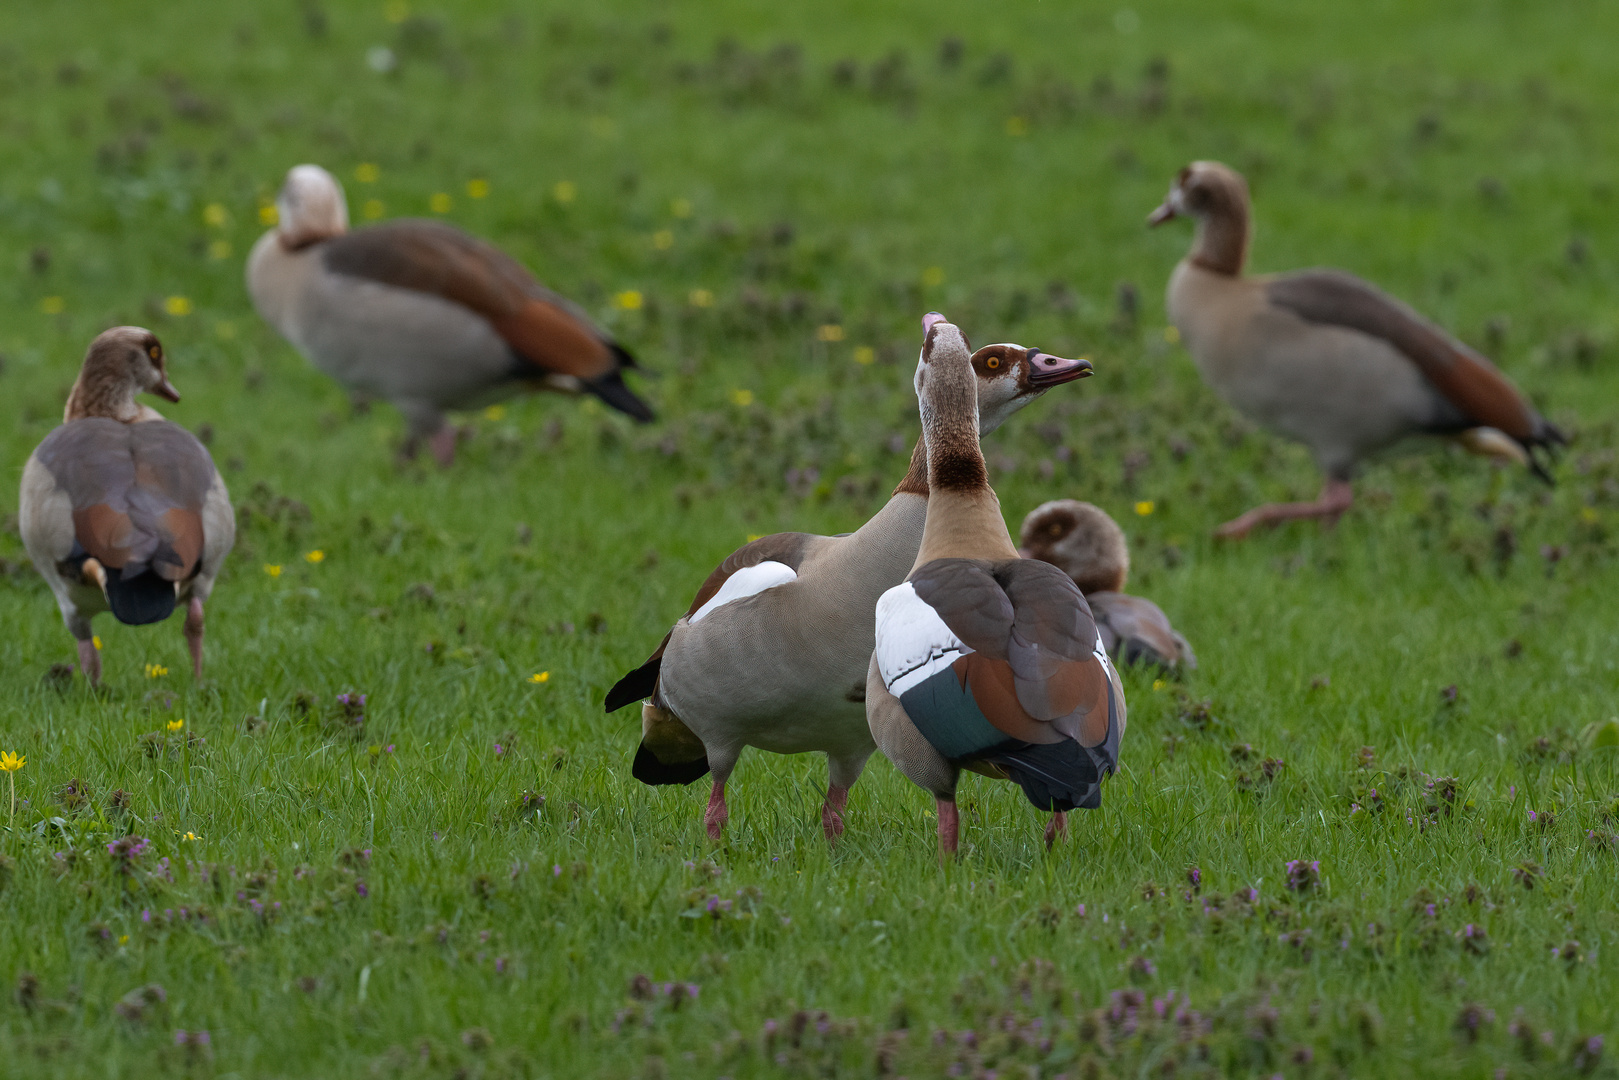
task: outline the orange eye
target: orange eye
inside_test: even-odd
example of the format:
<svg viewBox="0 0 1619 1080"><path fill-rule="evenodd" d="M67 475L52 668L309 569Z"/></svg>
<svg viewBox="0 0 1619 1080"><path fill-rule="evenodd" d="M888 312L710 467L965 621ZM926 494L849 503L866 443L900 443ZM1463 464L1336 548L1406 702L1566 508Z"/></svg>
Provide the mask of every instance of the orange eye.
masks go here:
<svg viewBox="0 0 1619 1080"><path fill-rule="evenodd" d="M161 355L161 351L159 347L154 345L148 348L148 353L151 359L155 360L159 359Z"/></svg>
<svg viewBox="0 0 1619 1080"><path fill-rule="evenodd" d="M987 367L992 370L997 369L1000 365L1000 359L997 357L989 357L986 362Z"/></svg>

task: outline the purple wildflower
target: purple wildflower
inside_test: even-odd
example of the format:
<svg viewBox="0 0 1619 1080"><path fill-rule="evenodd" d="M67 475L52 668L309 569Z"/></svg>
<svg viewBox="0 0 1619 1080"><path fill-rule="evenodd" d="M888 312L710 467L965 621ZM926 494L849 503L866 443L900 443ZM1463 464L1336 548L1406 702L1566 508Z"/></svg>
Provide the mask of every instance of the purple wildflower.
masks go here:
<svg viewBox="0 0 1619 1080"><path fill-rule="evenodd" d="M1188 868L1187 873L1187 879L1193 890L1196 891L1200 890L1202 877L1200 868L1194 865Z"/></svg>
<svg viewBox="0 0 1619 1080"><path fill-rule="evenodd" d="M496 742L494 745L494 752L497 757L504 755L505 749L502 744Z"/></svg>
<svg viewBox="0 0 1619 1080"><path fill-rule="evenodd" d="M1300 892L1309 891L1320 882L1320 860L1290 860L1286 865L1286 885L1288 889Z"/></svg>
<svg viewBox="0 0 1619 1080"><path fill-rule="evenodd" d="M369 896L369 890L364 879L355 881L355 891L360 897L365 898Z"/></svg>

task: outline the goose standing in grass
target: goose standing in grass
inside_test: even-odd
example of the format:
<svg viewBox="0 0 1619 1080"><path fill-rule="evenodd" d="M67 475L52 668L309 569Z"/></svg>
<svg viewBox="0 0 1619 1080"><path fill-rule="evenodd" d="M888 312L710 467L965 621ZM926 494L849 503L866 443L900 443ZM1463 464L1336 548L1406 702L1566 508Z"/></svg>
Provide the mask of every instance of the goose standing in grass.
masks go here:
<svg viewBox="0 0 1619 1080"><path fill-rule="evenodd" d="M1164 612L1152 601L1123 592L1131 564L1124 532L1106 512L1087 502L1067 499L1046 502L1027 515L1020 529L1019 554L1055 565L1070 577L1087 600L1109 656L1118 664L1146 663L1170 671L1197 668L1197 660L1187 640L1173 628Z"/></svg>
<svg viewBox="0 0 1619 1080"><path fill-rule="evenodd" d="M258 313L318 367L358 396L387 398L406 416L408 456L426 440L441 465L452 463L457 437L444 412L482 407L528 388L590 393L638 421L649 422L654 414L623 382L623 368L636 366L631 355L573 304L540 285L522 265L491 245L441 222L405 219L349 231L346 203L339 181L319 166L301 164L290 171L277 200L278 226L258 240L247 261L247 285Z"/></svg>
<svg viewBox="0 0 1619 1080"><path fill-rule="evenodd" d="M108 609L123 624L138 625L165 620L182 601L187 606L184 630L197 679L202 675L204 605L235 536L234 516L226 488L207 450L192 434L136 400L138 393L151 393L177 403L180 396L167 377L164 350L155 335L140 327L118 327L100 334L91 345L69 397L62 425L48 435L26 462L21 483L19 529L33 563L50 585L67 626L77 642L80 666L93 686L100 682L101 662L90 619Z"/></svg>
<svg viewBox="0 0 1619 1080"><path fill-rule="evenodd" d="M732 553L705 581L688 609L645 664L623 677L606 696L607 712L643 699L643 735L632 773L647 784L686 784L712 771L713 786L704 818L708 834L717 841L728 819L725 786L744 746L780 753L825 752L831 773L821 821L828 840L841 836L847 795L875 747L864 717L865 672L873 645L872 610L880 594L904 578L922 540L929 490L925 451L919 438L908 471L886 505L856 533L833 537L790 532L761 538ZM1089 374L1090 364L1013 344L995 344L971 354L968 389L976 388L980 429L986 434L1051 388Z"/></svg>
<svg viewBox="0 0 1619 1080"><path fill-rule="evenodd" d="M1551 452L1566 440L1491 362L1405 305L1351 274L1324 268L1253 279L1243 276L1251 232L1248 189L1241 175L1220 163L1199 161L1180 171L1164 203L1147 219L1153 226L1183 215L1197 222L1193 248L1174 270L1167 289L1168 313L1205 380L1232 406L1256 422L1308 447L1327 480L1316 501L1262 505L1219 527L1216 535L1239 538L1258 526L1314 516L1331 523L1352 504L1351 478L1359 461L1407 436L1424 433L1454 436L1471 452L1523 464L1548 483L1551 479L1536 451Z"/></svg>
<svg viewBox="0 0 1619 1080"><path fill-rule="evenodd" d="M922 540L908 579L883 593L876 607L875 646L868 668L866 706L871 736L902 773L937 798L940 853L953 854L958 847L959 819L954 796L962 767L1018 783L1033 806L1054 814L1046 831L1047 847L1066 829L1066 810L1099 807L1101 781L1114 769L1126 718L1123 692L1084 597L1065 573L1045 562L1021 558L1012 543L980 449L969 349L959 329L934 313L915 378L926 449L930 493Z"/></svg>

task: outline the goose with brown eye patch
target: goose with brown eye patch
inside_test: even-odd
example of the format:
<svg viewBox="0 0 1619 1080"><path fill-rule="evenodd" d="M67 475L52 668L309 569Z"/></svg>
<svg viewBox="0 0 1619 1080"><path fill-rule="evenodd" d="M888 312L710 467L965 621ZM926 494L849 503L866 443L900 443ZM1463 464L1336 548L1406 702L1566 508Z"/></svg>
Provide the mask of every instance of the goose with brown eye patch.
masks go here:
<svg viewBox="0 0 1619 1080"><path fill-rule="evenodd" d="M1020 529L1019 554L1051 564L1066 573L1087 599L1108 655L1118 664L1148 664L1170 672L1197 667L1196 657L1186 639L1175 630L1162 610L1150 600L1123 592L1129 569L1129 554L1124 532L1106 512L1091 503L1067 499L1046 502L1028 514Z"/></svg>
<svg viewBox="0 0 1619 1080"><path fill-rule="evenodd" d="M834 842L843 831L848 793L875 747L865 715L866 673L874 642L872 612L882 592L903 580L921 543L928 512L930 486L925 445L918 437L907 473L883 508L855 532L837 537L790 533L763 537L730 554L701 586L685 612L644 665L626 674L606 696L607 712L642 700L642 739L631 770L636 778L651 785L686 784L712 773L712 788L703 821L710 837L718 840L728 819L726 784L745 746L779 753L824 752L829 760L829 782L820 818L826 837ZM1000 344L974 353L970 389L979 431L988 433L1051 387L1089 373L1089 363L1052 357L1020 345ZM932 313L924 319L925 343L913 378L918 386L928 382L929 344L945 319ZM1044 386L1032 387L1023 371L1032 353L1050 374ZM964 345L957 327L947 331Z"/></svg>
<svg viewBox="0 0 1619 1080"><path fill-rule="evenodd" d="M623 372L637 365L628 351L573 303L542 286L524 266L495 247L440 221L400 219L349 231L345 196L335 177L316 165L300 165L289 171L278 201L279 223L256 243L247 263L247 288L260 315L319 368L358 397L390 400L407 419L406 457L426 442L442 466L453 462L458 436L445 413L482 407L531 389L590 394L638 422L651 422L653 411L625 384Z"/></svg>
<svg viewBox="0 0 1619 1080"><path fill-rule="evenodd" d="M64 620L76 640L81 668L93 686L99 683L102 663L90 620L108 610L122 623L137 625L165 620L182 604L186 610L184 631L197 679L202 673L204 604L234 540L235 520L227 490L206 449L193 435L135 399L147 391L177 402L180 396L163 372L163 350L154 335L139 327L115 327L92 342L68 400L63 423L38 446L23 469L18 527L34 564L50 585Z"/></svg>
<svg viewBox="0 0 1619 1080"><path fill-rule="evenodd" d="M1164 202L1147 219L1154 226L1185 215L1197 223L1192 249L1171 274L1167 292L1168 315L1207 383L1233 407L1261 425L1309 447L1326 481L1316 501L1261 505L1218 527L1216 536L1238 538L1258 527L1308 517L1332 524L1353 502L1351 479L1362 461L1407 437L1422 434L1448 436L1470 452L1521 464L1550 484L1547 462L1567 440L1489 360L1388 294L1341 270L1310 270L1264 277L1244 277L1250 234L1250 202L1243 176L1217 162L1199 161L1180 171Z"/></svg>
<svg viewBox="0 0 1619 1080"><path fill-rule="evenodd" d="M1123 690L1084 599L1072 581L1052 565L1020 557L1011 542L998 499L989 485L970 386L991 358L968 352L964 337L948 324L929 334L929 376L919 392L930 492L923 537L907 579L882 593L875 607L875 642L867 673L865 705L872 738L903 774L936 798L940 856L954 856L960 839L956 791L962 769L1018 783L1033 806L1052 814L1044 837L1048 847L1065 832L1067 810L1100 807L1102 780L1114 770L1126 718Z"/></svg>

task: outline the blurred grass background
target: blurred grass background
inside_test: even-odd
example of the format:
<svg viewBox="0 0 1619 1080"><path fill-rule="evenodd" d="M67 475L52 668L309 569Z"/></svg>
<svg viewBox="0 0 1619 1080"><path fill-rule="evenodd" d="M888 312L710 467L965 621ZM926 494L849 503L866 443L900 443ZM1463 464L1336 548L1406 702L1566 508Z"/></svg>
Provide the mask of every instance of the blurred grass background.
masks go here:
<svg viewBox="0 0 1619 1080"><path fill-rule="evenodd" d="M185 401L165 413L207 437L243 515L238 547L210 605L208 682L191 684L178 625L130 630L102 620L107 692L50 674L73 650L46 589L6 530L0 748L28 754L0 869L0 1042L16 1075L553 1076L979 1074L1467 1075L1613 1072L1588 1040L1612 1032L1615 751L1591 745L1614 712L1615 347L1614 9L1602 4L1151 5L392 3L44 3L0 11L0 439L14 471L55 423L89 338L127 321L160 334ZM829 854L816 823L823 762L749 755L737 773L726 843L702 839L699 789L645 789L628 777L637 719L599 713L604 689L644 658L714 564L752 533L854 529L902 474L917 424L910 381L920 313L941 309L973 335L1090 356L1099 374L1033 405L985 445L1010 523L1047 497L1086 497L1120 518L1135 550L1134 589L1160 602L1197 647L1203 670L1179 685L1132 673L1123 770L1065 848L1042 852L1039 819L1010 785L964 784L964 860L936 868L929 800L877 759L854 792L845 843ZM1375 464L1337 531L1302 527L1215 547L1208 529L1257 501L1312 494L1318 481L1303 452L1254 431L1215 401L1164 332L1161 287L1189 235L1142 225L1180 165L1201 156L1234 164L1254 187L1256 271L1334 264L1373 278L1490 354L1576 439L1554 490L1431 445ZM640 430L591 403L540 396L485 413L452 471L395 463L401 423L386 405L361 414L252 314L240 269L286 168L303 160L326 165L346 183L353 218L438 215L499 243L614 329L642 359L660 423ZM1290 859L1321 861L1317 889L1285 888ZM139 855L105 849L126 833L151 839Z"/></svg>

